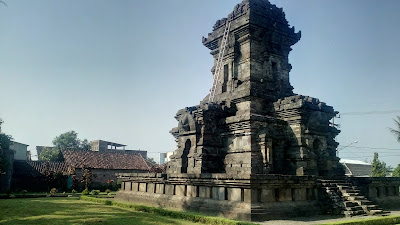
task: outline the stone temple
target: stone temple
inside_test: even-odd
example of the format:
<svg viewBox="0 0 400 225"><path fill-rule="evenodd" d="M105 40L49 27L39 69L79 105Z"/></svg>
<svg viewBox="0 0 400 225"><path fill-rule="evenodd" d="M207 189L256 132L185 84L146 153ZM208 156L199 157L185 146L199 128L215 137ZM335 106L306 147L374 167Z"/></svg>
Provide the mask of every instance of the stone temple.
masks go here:
<svg viewBox="0 0 400 225"><path fill-rule="evenodd" d="M122 190L117 194L117 199L144 203L166 207L216 214L244 220L260 220L273 218L325 213L333 211L347 215L382 213L367 197L383 204L399 197L400 180L349 179L344 177L344 170L336 154L337 143L334 139L340 132L331 121L338 112L316 98L295 94L289 80L289 73L292 67L287 58L292 46L300 40L301 33L290 27L283 10L265 0L242 0L227 17L217 21L211 33L201 41L208 48L216 61L212 69L216 81L215 96L211 102L208 95L197 105L179 110L176 115L178 126L170 131L175 138L178 146L167 166L166 174L119 174L123 182ZM226 28L229 22L229 34L224 52L219 76L215 74ZM363 184L358 190L356 184Z"/></svg>

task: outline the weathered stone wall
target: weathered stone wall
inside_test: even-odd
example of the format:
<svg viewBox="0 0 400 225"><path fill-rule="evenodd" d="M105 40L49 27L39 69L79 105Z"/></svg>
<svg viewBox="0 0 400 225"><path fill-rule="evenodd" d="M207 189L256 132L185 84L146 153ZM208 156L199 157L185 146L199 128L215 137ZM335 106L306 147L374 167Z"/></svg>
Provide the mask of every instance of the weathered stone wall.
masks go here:
<svg viewBox="0 0 400 225"><path fill-rule="evenodd" d="M91 169L92 173L93 173L91 186L92 188L96 188L103 185L103 186L107 184L107 181L113 180L114 183L116 183L118 178L116 175L118 173L147 173L147 171L133 170L116 170L108 169L110 170L104 169ZM76 169L75 171L77 180L80 181L82 177L82 169Z"/></svg>
<svg viewBox="0 0 400 225"><path fill-rule="evenodd" d="M123 180L120 193L118 191L117 200L140 202L162 207L166 207L205 213L215 215L219 215L231 218L246 220L262 220L281 217L300 216L322 213L318 206L318 188L314 179L310 177L280 176L261 176L214 174L209 174L195 175L185 174L168 176L160 174L119 174Z"/></svg>
<svg viewBox="0 0 400 225"><path fill-rule="evenodd" d="M400 195L399 191L400 185L400 178L390 177L351 177L350 179L354 185L355 184L360 190L362 195L366 196L368 199L385 208L385 209L396 208L400 207Z"/></svg>

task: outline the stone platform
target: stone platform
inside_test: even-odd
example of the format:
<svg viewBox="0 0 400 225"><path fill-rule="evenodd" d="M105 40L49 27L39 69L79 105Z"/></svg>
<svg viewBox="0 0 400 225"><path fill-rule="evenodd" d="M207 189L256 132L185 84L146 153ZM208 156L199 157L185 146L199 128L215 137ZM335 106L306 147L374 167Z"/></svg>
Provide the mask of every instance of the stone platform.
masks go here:
<svg viewBox="0 0 400 225"><path fill-rule="evenodd" d="M116 200L132 202L165 208L169 208L187 211L204 213L209 215L222 216L233 219L252 221L263 221L273 219L291 218L326 214L332 213L331 209L343 204L342 200L332 202L323 185L326 180L322 177L308 176L274 175L241 175L219 174L168 174L150 173L146 174L140 173L122 173L117 175L122 181L121 191L117 193ZM357 185L361 191L359 195L367 201L372 200L380 206L385 208L400 207L400 198L399 194L400 178L356 178L336 177L339 179Z"/></svg>
<svg viewBox="0 0 400 225"><path fill-rule="evenodd" d="M308 176L261 175L247 175L205 174L198 175L192 174L176 174L172 175L160 174L118 174L123 179L121 190L117 195L115 199L119 200L143 203L163 207L203 213L236 219L256 221L286 217L292 217L310 215L314 215L323 213L318 201L319 197L318 184L315 178Z"/></svg>

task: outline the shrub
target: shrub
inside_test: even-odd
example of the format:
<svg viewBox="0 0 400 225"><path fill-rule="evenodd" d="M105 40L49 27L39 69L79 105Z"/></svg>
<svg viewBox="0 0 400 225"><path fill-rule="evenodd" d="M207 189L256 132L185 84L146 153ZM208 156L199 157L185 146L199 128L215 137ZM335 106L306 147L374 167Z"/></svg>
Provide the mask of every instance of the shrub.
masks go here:
<svg viewBox="0 0 400 225"><path fill-rule="evenodd" d="M98 195L100 192L100 190L93 190L89 193L92 195Z"/></svg>
<svg viewBox="0 0 400 225"><path fill-rule="evenodd" d="M28 191L26 190L22 190L21 193L22 194L24 195L27 194Z"/></svg>
<svg viewBox="0 0 400 225"><path fill-rule="evenodd" d="M112 191L110 189L106 189L105 192L106 193L108 194Z"/></svg>
<svg viewBox="0 0 400 225"><path fill-rule="evenodd" d="M71 192L74 194L78 193L77 192L74 188Z"/></svg>
<svg viewBox="0 0 400 225"><path fill-rule="evenodd" d="M112 205L112 202L110 200L106 200L104 203L106 204L104 205Z"/></svg>
<svg viewBox="0 0 400 225"><path fill-rule="evenodd" d="M50 191L51 196L52 195L55 195L57 193L57 189L56 188L52 188Z"/></svg>
<svg viewBox="0 0 400 225"><path fill-rule="evenodd" d="M89 190L88 189L84 189L82 192L82 195L89 195Z"/></svg>

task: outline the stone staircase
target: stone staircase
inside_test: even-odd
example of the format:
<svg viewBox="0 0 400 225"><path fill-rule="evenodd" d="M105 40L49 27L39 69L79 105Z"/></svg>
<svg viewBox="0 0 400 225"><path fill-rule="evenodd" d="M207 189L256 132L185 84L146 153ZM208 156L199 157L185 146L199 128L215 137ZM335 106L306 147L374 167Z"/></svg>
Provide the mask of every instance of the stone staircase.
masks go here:
<svg viewBox="0 0 400 225"><path fill-rule="evenodd" d="M344 179L342 180L320 180L321 186L325 190L329 197L332 201L335 209L347 217L366 215L384 215L389 214L376 205L375 205L364 196L362 196L356 186Z"/></svg>

